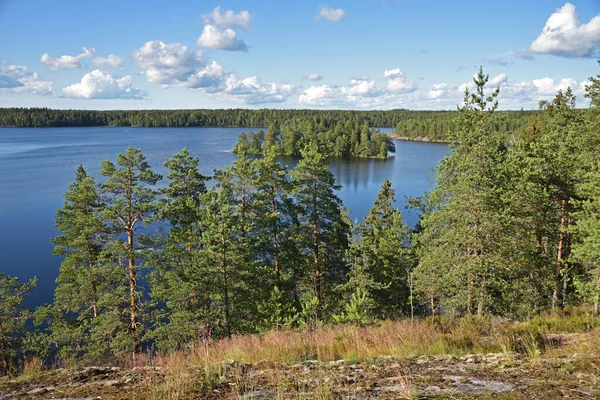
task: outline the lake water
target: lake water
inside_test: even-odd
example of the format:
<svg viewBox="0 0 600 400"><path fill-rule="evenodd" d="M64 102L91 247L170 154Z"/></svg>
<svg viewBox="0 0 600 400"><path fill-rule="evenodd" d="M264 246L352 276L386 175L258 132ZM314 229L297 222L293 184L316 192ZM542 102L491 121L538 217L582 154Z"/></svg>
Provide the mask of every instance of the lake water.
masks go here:
<svg viewBox="0 0 600 400"><path fill-rule="evenodd" d="M235 155L230 152L238 137L247 128L139 128L117 127L86 127L79 128L0 128L0 272L26 280L36 275L39 280L38 286L26 304L30 306L50 302L61 259L52 255L53 246L49 239L58 233L54 225L54 217L57 209L63 206L63 195L74 178L77 166L81 163L89 174L98 178L101 160L113 160L129 146L140 148L154 170L166 176L163 160L186 147L200 159L200 171L210 176L215 168L223 168L235 160ZM417 215L404 209L403 205L405 196L419 196L433 186L435 177L433 169L449 150L445 144L396 141L396 154L387 160L355 159L331 159L330 169L343 188L338 192L346 207L350 209L352 218L361 218L367 213L386 177L391 181L406 220L411 225L417 221ZM282 157L283 164L293 166L297 160Z"/></svg>

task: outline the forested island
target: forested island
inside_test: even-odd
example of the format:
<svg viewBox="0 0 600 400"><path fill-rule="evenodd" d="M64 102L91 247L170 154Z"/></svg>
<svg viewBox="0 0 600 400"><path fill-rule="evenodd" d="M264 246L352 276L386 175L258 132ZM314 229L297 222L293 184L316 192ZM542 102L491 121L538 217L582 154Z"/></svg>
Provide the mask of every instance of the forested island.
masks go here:
<svg viewBox="0 0 600 400"><path fill-rule="evenodd" d="M284 123L280 130L275 124L271 124L266 132L259 130L255 133L251 131L240 134L238 141L232 150L236 155L249 154L263 154L271 150L278 154L300 156L303 148L312 143L316 144L320 153L327 156L344 157L387 158L389 153L395 152L395 146L391 137L376 130L369 128L367 121L361 124L357 121L348 121L344 124L340 121L330 125L321 122L318 126L314 126L313 121L309 119Z"/></svg>
<svg viewBox="0 0 600 400"><path fill-rule="evenodd" d="M113 161L103 161L99 178L90 175L80 166L56 216L55 255L63 257L53 303L28 311L21 304L36 282L21 283L14 277L0 277L0 374L13 374L42 365L85 365L110 362L148 367L140 376L154 375L141 387L156 397L184 398L249 392L251 363L263 362L263 368L299 368L316 375L315 363L333 360L369 362L376 355L407 357L495 352L531 374L548 374L553 380L572 379L542 359L542 352L562 361L553 333L577 333L588 342L571 344L581 353L564 372L576 370L585 384L597 386L598 328L600 289L600 74L586 88L592 107L578 111L572 90L560 91L537 112L498 112L498 88L487 88L488 76L480 70L457 112L434 112L449 126L437 125L452 151L439 165L436 188L409 203L420 212L420 221L413 230L407 227L390 182L386 180L363 221L352 221L336 193L339 188L328 168L326 155L381 156L391 150L389 141L368 127L401 123L398 119L430 121L426 112L280 111L207 111L206 115L239 116L232 124L270 126L265 134L242 135L237 146L238 158L232 165L207 177L198 171L198 159L184 149L165 161L167 183L158 189L162 177L150 168L140 150L129 147ZM16 118L47 115L47 123L67 114L64 124L86 114L104 126L118 121L138 126L155 117L191 116L195 111L155 111L132 123L145 112L77 112L16 109L1 113L4 125L20 125ZM269 388L300 391L301 384L277 380L273 377L254 378ZM278 163L277 154L301 154L298 165L289 171ZM402 365L417 370L423 362L431 367L446 361L425 359L420 363ZM494 363L493 380L505 369ZM397 361L372 361L373 367ZM263 158L249 158L246 153L261 153ZM296 145L284 139L293 132ZM550 390L542 382L536 390Z"/></svg>
<svg viewBox="0 0 600 400"><path fill-rule="evenodd" d="M396 128L397 136L415 139L419 137L442 141L446 140L453 127L453 122L458 115L458 111L418 111L402 109L381 111L373 110L367 111L345 110L303 110L293 109L287 110L269 109L251 110L247 109L153 110L124 110L104 111L82 110L60 110L44 108L0 108L0 127L61 127L106 126L159 127L267 127L273 124L280 126L287 124L295 126L309 119L314 127L334 126L339 122L357 124L367 123L369 127L380 128ZM539 111L497 111L503 118L493 128L502 133L511 134L526 125L529 117L537 115Z"/></svg>

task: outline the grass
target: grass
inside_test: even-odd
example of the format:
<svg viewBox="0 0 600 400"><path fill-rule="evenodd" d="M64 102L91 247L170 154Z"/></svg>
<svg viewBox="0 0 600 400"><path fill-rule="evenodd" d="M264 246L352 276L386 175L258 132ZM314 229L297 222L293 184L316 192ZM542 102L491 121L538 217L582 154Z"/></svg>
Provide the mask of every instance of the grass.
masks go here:
<svg viewBox="0 0 600 400"><path fill-rule="evenodd" d="M574 310L568 313L557 314L536 318L527 322L506 322L499 324L489 318L470 316L454 320L442 318L414 320L384 321L376 326L359 327L351 325L324 326L312 331L288 330L274 330L262 335L235 336L230 339L210 340L193 344L187 349L166 354L144 355L139 361L142 367L156 367L160 374L150 374L142 380L144 398L157 399L220 398L258 399L267 392L271 398L281 399L300 398L331 399L352 396L357 389L356 383L345 380L345 372L353 368L369 369L369 376L379 376L377 371L386 371L391 363L399 367L396 382L407 390L393 394L395 398L418 399L417 383L421 388L430 385L417 375L412 376L406 365L418 365L420 356L440 356L440 362L452 364L454 358L469 354L504 353L502 369L527 364L529 369L545 373L551 370L546 359L570 359L574 360L555 369L566 378L577 372L600 375L600 329L589 323L590 319L584 313ZM22 375L16 378L22 382L34 381L44 372L41 360L33 359L28 362ZM439 398L454 398L448 393ZM369 383L361 382L363 390ZM505 399L513 398L511 394L506 394Z"/></svg>

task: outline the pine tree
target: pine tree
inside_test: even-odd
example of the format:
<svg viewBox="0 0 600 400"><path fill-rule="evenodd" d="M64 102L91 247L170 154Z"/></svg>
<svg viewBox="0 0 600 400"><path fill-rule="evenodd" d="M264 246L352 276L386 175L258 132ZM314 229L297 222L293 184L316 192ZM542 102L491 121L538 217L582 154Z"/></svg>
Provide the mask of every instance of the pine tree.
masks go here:
<svg viewBox="0 0 600 400"><path fill-rule="evenodd" d="M24 351L22 342L26 332L26 323L30 317L30 313L22 304L27 295L33 290L37 283L37 279L35 278L26 283L19 283L18 278L5 276L0 272L0 376L16 372L19 370L23 360Z"/></svg>
<svg viewBox="0 0 600 400"><path fill-rule="evenodd" d="M302 151L302 158L294 170L290 173L294 186L293 193L299 208L300 236L299 240L304 254L310 258L310 262L306 267L305 279L308 278L308 286L313 292L317 300L316 309L317 318L322 319L324 307L331 301L328 297L334 287L343 280L346 274L344 259L344 254L347 244L349 227L343 214L341 201L335 192L341 187L335 184L335 179L328 169L328 165L319 150L317 144L313 142Z"/></svg>
<svg viewBox="0 0 600 400"><path fill-rule="evenodd" d="M395 316L407 306L409 294L409 287L406 281L411 265L406 255L409 242L408 237L408 230L400 211L393 207L395 200L395 190L391 188L391 182L386 179L372 208L364 219L364 223L360 229L360 250L365 260L369 272L375 282L382 286L378 289L374 290L373 294L380 316Z"/></svg>
<svg viewBox="0 0 600 400"><path fill-rule="evenodd" d="M248 308L247 289L248 275L247 240L240 235L240 228L239 215L234 212L234 203L229 174L217 173L218 183L203 198L204 207L201 209L202 247L199 253L200 269L210 280L209 285L211 289L209 302L216 317L212 323L212 328L216 336L225 336L230 337L235 332L243 332L244 326L243 320Z"/></svg>
<svg viewBox="0 0 600 400"><path fill-rule="evenodd" d="M172 349L196 339L209 323L213 316L207 306L210 300L208 293L209 280L205 271L200 268L199 255L202 237L201 222L201 200L206 191L206 181L209 179L198 171L198 157L192 157L186 147L181 152L166 160L164 164L169 170L168 176L169 186L161 190L165 197L158 216L170 223L166 243L153 259L156 267L149 277L152 289L151 296L155 303L155 327L149 337L161 349Z"/></svg>
<svg viewBox="0 0 600 400"><path fill-rule="evenodd" d="M502 191L505 183L502 173L506 150L502 138L495 129L498 89L487 95L485 86L489 78L481 69L474 79L475 92L465 91L464 106L460 108L453 140L450 146L452 153L443 160L438 170L437 188L431 198L439 202L422 221L423 230L419 236L419 251L420 261L416 275L416 284L422 293L442 292L445 305L454 311L481 314L487 310L494 311L493 293L505 286L504 271L500 254L504 219L502 213L504 206L496 194ZM420 279L437 273L432 270L437 270L445 278L434 280L444 286L430 289L429 282Z"/></svg>
<svg viewBox="0 0 600 400"><path fill-rule="evenodd" d="M140 253L136 239L136 230L139 224L152 218L157 210L156 192L152 187L161 179L160 175L153 172L139 149L129 147L125 152L118 155L116 165L108 160L102 162L101 174L109 179L102 185L104 196L104 217L109 221L114 232L125 234L126 242L119 242L115 248L127 261L128 305L129 322L124 331L128 333L129 338L123 347L131 349L133 361L139 349L140 326L139 313L141 309L140 299L141 295L137 284L138 272L140 267L137 263Z"/></svg>
<svg viewBox="0 0 600 400"><path fill-rule="evenodd" d="M65 197L64 207L58 210L56 216L56 227L63 233L52 240L55 245L54 254L63 257L54 295L54 310L47 315L50 319L50 340L58 345L58 355L63 358L71 358L89 354L101 354L108 350L106 345L111 338L109 334L97 343L91 340L92 333L98 329L98 317L107 310L115 306L114 297L121 283L121 276L105 246L112 237L104 223L101 214L103 208L99 187L80 165L77 170L75 181L70 185Z"/></svg>

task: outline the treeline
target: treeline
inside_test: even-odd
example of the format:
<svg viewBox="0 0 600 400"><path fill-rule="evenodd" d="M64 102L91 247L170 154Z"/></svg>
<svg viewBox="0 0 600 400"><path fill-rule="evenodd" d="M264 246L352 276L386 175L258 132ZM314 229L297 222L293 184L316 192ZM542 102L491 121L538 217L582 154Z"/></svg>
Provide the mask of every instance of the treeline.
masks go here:
<svg viewBox="0 0 600 400"><path fill-rule="evenodd" d="M330 124L322 122L317 126L314 125L311 119L287 122L283 123L280 130L275 124L271 124L266 132L259 130L255 133L251 130L247 133L241 133L233 151L236 155L247 154L262 154L272 150L279 154L299 156L304 148L311 143L315 143L321 153L327 156L346 157L354 157L387 158L390 152L395 152L395 145L390 136L382 133L375 129L370 129L367 122L360 123L358 120L348 121L344 124L340 121Z"/></svg>
<svg viewBox="0 0 600 400"><path fill-rule="evenodd" d="M506 115L496 112L498 92L484 88L489 78L481 72L474 78L475 92L466 94L450 139L451 152L439 165L436 189L409 202L422 213L416 229L409 231L395 202L394 190L387 180L364 221L351 223L336 192L338 188L316 140L308 143L297 166L288 172L276 161L277 149L270 147L260 160L242 155L228 168L215 171L211 189L206 184L209 178L198 173L198 159L184 150L166 161L168 185L155 189L161 177L153 172L138 149L129 148L114 161L103 161L100 183L79 168L55 220L61 234L54 239L55 254L63 256L53 304L36 309L34 319L40 331L24 335L28 313L20 304L35 282L20 284L13 278L0 278L0 366L2 374L16 368L27 353L63 360L99 360L115 356L134 356L144 350L170 350L187 346L195 341L282 328L312 329L324 323L370 324L386 318L419 315L496 315L519 319L577 304L593 304L593 313L599 313L600 287L600 165L596 151L600 146L600 78L591 78L586 93L593 107L583 111L575 109L575 97L570 89L559 93L517 133L509 146L497 126Z"/></svg>
<svg viewBox="0 0 600 400"><path fill-rule="evenodd" d="M85 126L125 126L148 127L267 127L273 124L280 126L288 122L298 124L305 120L311 120L313 125L335 126L337 122L355 121L379 128L385 127L396 128L398 135L411 138L422 137L437 140L445 140L452 127L458 111L414 111L402 109L381 111L325 110L227 109L213 110L206 109L192 110L122 110L104 111L82 110L57 110L45 108L1 108L0 113L0 127L62 127ZM527 124L527 119L538 111L500 111L505 117L495 128L501 132L513 133Z"/></svg>

